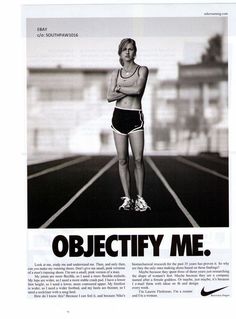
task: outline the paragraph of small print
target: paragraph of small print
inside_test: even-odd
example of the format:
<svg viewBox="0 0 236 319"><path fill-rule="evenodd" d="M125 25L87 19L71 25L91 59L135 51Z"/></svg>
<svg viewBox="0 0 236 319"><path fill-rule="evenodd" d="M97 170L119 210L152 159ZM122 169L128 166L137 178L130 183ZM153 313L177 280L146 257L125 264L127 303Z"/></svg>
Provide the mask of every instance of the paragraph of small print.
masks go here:
<svg viewBox="0 0 236 319"><path fill-rule="evenodd" d="M124 263L78 263L56 264L48 264L34 264L34 266L28 268L28 296L36 298L70 298L113 297L125 297L126 275L126 268Z"/></svg>
<svg viewBox="0 0 236 319"><path fill-rule="evenodd" d="M191 296L196 295L197 290L199 297L202 287L214 283L225 286L228 284L230 278L229 263L227 262L166 262L158 263L132 263L132 297L163 297L178 296L182 295L187 296Z"/></svg>

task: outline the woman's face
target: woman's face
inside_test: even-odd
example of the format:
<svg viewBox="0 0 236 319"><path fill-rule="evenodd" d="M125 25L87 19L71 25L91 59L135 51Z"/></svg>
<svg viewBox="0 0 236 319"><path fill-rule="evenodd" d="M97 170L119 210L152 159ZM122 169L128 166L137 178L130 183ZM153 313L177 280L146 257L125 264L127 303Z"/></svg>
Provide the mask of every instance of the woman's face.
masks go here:
<svg viewBox="0 0 236 319"><path fill-rule="evenodd" d="M123 48L120 56L123 60L125 63L125 61L128 62L133 61L135 57L135 51L134 47L132 43L127 43Z"/></svg>

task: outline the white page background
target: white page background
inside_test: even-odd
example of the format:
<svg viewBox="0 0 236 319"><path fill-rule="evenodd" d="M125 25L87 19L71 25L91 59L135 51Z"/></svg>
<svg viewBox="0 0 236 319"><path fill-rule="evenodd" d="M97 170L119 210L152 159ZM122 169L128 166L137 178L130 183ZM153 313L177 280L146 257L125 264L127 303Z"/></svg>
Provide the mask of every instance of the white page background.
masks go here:
<svg viewBox="0 0 236 319"><path fill-rule="evenodd" d="M27 318L114 318L197 318L223 318L233 318L235 314L235 278L233 278L233 298L221 298L189 299L179 298L147 300L69 300L65 302L54 300L32 300L27 298L26 291L26 211L27 211L25 194L26 190L26 151L25 94L26 90L25 73L25 40L22 36L21 23L21 4L65 4L64 1L12 1L1 3L1 69L1 80L2 112L0 129L1 143L1 223L1 303L0 314L1 318L17 318L23 316ZM235 164L236 139L235 124L236 115L235 109L230 109L230 118L231 170L232 180L236 181ZM231 86L235 88L236 53L236 41L234 36L232 47L229 49L232 62L231 73L234 69L234 74L231 74L233 82ZM236 106L235 95L230 93L231 104ZM115 1L99 1L93 0L92 3L115 3ZM233 230L232 235L232 251L234 251L235 234ZM236 207L234 200L231 204L232 213ZM230 184L231 195L235 190L235 186ZM232 214L233 229L235 226L235 218ZM129 3L142 3L142 1L133 1L129 0ZM205 1L205 3L214 3L214 1ZM147 1L151 3L159 3L156 1ZM189 1L186 3L193 3L198 1ZM235 258L233 255L233 270ZM80 2L88 4L85 0ZM70 4L79 2L71 1ZM125 0L118 3L126 3ZM178 3L176 0L171 3Z"/></svg>

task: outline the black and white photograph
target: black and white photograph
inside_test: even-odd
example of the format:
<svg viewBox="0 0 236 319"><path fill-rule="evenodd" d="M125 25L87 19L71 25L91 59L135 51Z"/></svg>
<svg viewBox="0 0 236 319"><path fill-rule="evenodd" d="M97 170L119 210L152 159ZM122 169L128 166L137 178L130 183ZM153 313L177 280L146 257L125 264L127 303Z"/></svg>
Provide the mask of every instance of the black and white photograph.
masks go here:
<svg viewBox="0 0 236 319"><path fill-rule="evenodd" d="M130 228L155 227L159 228L186 227L229 227L228 130L228 15L206 15L199 17L142 17L26 18L27 64L27 167L28 228Z"/></svg>
<svg viewBox="0 0 236 319"><path fill-rule="evenodd" d="M60 315L78 314L78 307L110 301L139 305L140 301L164 305L165 301L194 300L198 305L205 300L230 300L233 293L232 262L233 160L234 156L233 125L232 121L234 117L232 88L234 32L231 6L176 4L132 4L98 5L92 4L72 5L24 6L22 12L23 35L25 42L25 128L26 138L25 167L26 263L26 294L30 304L54 301L59 305L57 309Z"/></svg>
<svg viewBox="0 0 236 319"><path fill-rule="evenodd" d="M234 251L235 233L236 128L234 124L236 99L236 4L210 1L179 3L175 0L167 3L156 0L147 3L137 0L124 1L100 0L64 3L60 1L10 0L1 7L1 62L3 115L0 127L2 140L1 173L1 206L2 210L1 255L1 317L8 318L22 317L38 319L52 317L64 319L85 318L173 318L233 318L235 305Z"/></svg>

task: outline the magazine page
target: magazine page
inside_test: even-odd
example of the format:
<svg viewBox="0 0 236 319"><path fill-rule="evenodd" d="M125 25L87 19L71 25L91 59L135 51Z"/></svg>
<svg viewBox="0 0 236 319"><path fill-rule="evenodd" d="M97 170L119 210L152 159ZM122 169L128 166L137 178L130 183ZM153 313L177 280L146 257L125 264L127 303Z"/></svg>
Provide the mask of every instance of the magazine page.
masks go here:
<svg viewBox="0 0 236 319"><path fill-rule="evenodd" d="M140 4L100 5L24 6L22 12L26 50L27 100L26 104L27 130L27 298L36 302L82 302L112 300L130 302L165 300L176 302L181 299L210 300L232 300L232 171L235 148L232 133L233 125L232 70L233 60L235 5L215 4L180 4Z"/></svg>

